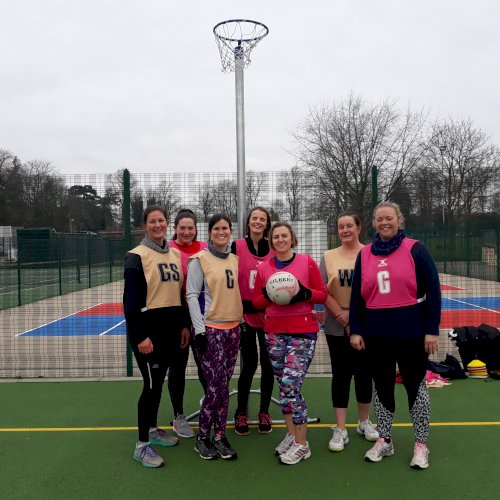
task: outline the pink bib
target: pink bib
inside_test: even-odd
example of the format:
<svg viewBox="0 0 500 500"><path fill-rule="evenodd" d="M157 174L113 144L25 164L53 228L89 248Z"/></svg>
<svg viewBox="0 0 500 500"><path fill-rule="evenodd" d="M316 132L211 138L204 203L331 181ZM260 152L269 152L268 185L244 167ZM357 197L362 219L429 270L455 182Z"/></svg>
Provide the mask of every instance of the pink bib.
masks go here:
<svg viewBox="0 0 500 500"><path fill-rule="evenodd" d="M371 253L371 244L362 248L361 253L362 275L361 293L368 309L394 308L414 305L419 302L417 295L417 285L415 263L411 254L411 250L417 240L404 238L398 249L386 256L376 256Z"/></svg>

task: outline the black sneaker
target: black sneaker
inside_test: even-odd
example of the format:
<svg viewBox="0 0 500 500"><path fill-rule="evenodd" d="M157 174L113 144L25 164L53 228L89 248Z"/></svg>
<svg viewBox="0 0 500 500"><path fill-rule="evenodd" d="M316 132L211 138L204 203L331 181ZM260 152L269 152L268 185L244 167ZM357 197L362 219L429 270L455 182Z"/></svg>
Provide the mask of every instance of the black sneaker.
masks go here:
<svg viewBox="0 0 500 500"><path fill-rule="evenodd" d="M234 419L234 427L236 434L240 435L241 436L245 436L249 435L250 431L248 423L248 419L247 415L243 412L240 411L235 414Z"/></svg>
<svg viewBox="0 0 500 500"><path fill-rule="evenodd" d="M209 437L205 438L201 438L199 434L198 434L195 441L194 450L198 453L201 458L205 460L209 460L216 459L219 455L218 451L214 447Z"/></svg>
<svg viewBox="0 0 500 500"><path fill-rule="evenodd" d="M237 458L237 452L231 446L227 438L225 436L220 439L216 441L215 436L212 440L212 445L215 449L221 458L228 460Z"/></svg>
<svg viewBox="0 0 500 500"><path fill-rule="evenodd" d="M263 434L267 434L272 432L272 424L270 416L267 412L262 412L258 414L258 422L259 420L258 429L259 433Z"/></svg>

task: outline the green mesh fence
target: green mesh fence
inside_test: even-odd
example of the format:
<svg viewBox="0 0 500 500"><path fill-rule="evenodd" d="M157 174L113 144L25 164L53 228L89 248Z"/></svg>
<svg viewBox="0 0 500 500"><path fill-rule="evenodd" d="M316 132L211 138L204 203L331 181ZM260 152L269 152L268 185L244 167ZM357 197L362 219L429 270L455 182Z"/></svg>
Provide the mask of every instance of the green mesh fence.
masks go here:
<svg viewBox="0 0 500 500"><path fill-rule="evenodd" d="M0 230L0 377L121 377L127 374L125 328L121 304L123 289L123 259L126 251L142 238L141 217L144 207L149 203L163 204L172 215L181 207L189 207L196 212L199 222L199 239L207 240L206 222L211 214L220 211L227 213L236 221L236 173L199 173L132 174L128 194L131 206L129 227L123 228L122 202L124 198L122 173L106 175L71 175L59 177L64 189L64 196L46 210L40 207L40 224L21 227L18 221ZM477 215L466 222L442 225L439 212L427 221L410 211L407 215L407 233L427 244L435 259L441 274L444 302L440 356L447 352L459 355L447 338L447 331L454 326L485 323L500 326L500 273L499 269L500 225L498 218ZM311 254L318 262L324 250L338 245L335 228L336 212L309 176L297 177L286 172L247 172L247 206L262 205L270 210L274 219L291 220L299 235L299 251ZM330 373L330 362L324 336L320 335L317 352L310 372L316 374ZM369 242L369 200L362 239ZM197 376L190 357L187 376ZM131 234L132 244L124 242L125 228ZM135 367L129 365L129 373L137 375Z"/></svg>

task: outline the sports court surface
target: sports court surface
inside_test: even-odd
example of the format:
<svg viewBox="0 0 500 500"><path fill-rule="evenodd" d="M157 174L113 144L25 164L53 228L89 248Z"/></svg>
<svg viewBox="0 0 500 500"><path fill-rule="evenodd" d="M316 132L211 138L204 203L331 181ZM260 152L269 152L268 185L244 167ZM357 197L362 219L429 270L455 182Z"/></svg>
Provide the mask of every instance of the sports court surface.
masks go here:
<svg viewBox="0 0 500 500"><path fill-rule="evenodd" d="M17 333L18 336L86 336L125 335L126 331L122 304L118 302L101 303L74 312L26 331ZM445 283L441 285L443 295L441 329L465 325L477 326L482 323L486 323L500 328L500 296L476 296L475 294L480 292L477 287L469 289Z"/></svg>
<svg viewBox="0 0 500 500"><path fill-rule="evenodd" d="M350 442L342 453L332 453L326 448L331 435L330 378L307 377L303 391L309 407L309 414L320 417L321 423L310 425L308 437L312 452L311 458L294 466L281 465L272 452L284 435L283 426L276 426L270 435L260 435L253 427L248 437L236 436L231 426L227 435L239 454L238 459L230 462L219 460L208 462L200 459L193 451L193 440L182 440L176 447L158 450L168 463L164 468L147 470L131 458L136 437L136 404L142 383L136 380L121 382L34 382L0 383L1 410L0 415L0 435L3 457L0 475L2 498L37 499L170 499L245 500L282 498L287 500L346 499L432 500L497 499L499 488L497 465L500 461L500 399L498 395L500 381L460 380L443 389L431 389L432 417L430 440L430 469L418 471L409 468L413 442L404 392L400 384L396 386L397 404L394 432L395 455L377 464L365 462L362 457L371 445L352 429L356 418L353 403L348 414ZM198 381L188 379L185 398L186 413L196 409L202 390ZM168 426L173 414L166 389L160 409L160 425ZM258 397L250 398L250 416L258 413ZM280 418L279 409L272 404L271 417ZM232 397L230 413L234 412L235 401ZM237 383L233 377L231 388Z"/></svg>

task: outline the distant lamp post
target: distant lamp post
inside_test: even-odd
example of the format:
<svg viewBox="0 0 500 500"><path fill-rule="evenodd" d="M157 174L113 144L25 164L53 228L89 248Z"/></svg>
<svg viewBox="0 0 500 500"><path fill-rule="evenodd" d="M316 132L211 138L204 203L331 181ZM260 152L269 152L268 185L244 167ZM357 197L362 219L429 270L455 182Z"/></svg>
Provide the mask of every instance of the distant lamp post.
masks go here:
<svg viewBox="0 0 500 500"><path fill-rule="evenodd" d="M446 198L445 183L445 175L444 154L447 149L447 145L443 144L439 146L441 157L442 182L442 219L443 227L445 224L445 202Z"/></svg>

